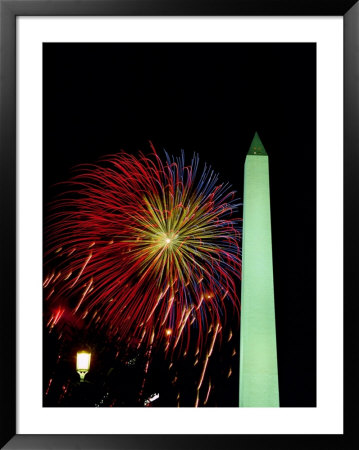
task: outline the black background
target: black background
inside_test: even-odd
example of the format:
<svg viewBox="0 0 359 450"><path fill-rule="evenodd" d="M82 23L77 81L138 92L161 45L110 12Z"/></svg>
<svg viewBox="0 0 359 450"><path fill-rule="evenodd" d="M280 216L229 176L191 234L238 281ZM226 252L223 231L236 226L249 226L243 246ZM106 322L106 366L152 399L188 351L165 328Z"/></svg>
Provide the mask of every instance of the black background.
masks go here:
<svg viewBox="0 0 359 450"><path fill-rule="evenodd" d="M224 180L228 179L242 197L244 160L255 131L259 133L269 156L271 187L272 230L280 392L281 406L316 406L316 113L316 49L314 44L44 44L44 205L54 196L50 186L69 177L71 167L78 163L93 162L102 155L124 150L130 152L149 150L148 140L152 141L160 154L163 148L175 156L183 148L188 156L197 151L201 160L210 163Z"/></svg>

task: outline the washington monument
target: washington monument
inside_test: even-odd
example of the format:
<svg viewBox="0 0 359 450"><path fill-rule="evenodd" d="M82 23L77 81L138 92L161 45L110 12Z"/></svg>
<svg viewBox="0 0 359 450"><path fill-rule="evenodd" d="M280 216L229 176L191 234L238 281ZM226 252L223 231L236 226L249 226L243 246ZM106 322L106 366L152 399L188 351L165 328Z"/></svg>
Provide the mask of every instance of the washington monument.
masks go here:
<svg viewBox="0 0 359 450"><path fill-rule="evenodd" d="M269 171L268 156L259 137L256 133L246 157L244 175L243 214L242 261L241 314L239 407L279 407L279 397L274 297L270 205Z"/></svg>

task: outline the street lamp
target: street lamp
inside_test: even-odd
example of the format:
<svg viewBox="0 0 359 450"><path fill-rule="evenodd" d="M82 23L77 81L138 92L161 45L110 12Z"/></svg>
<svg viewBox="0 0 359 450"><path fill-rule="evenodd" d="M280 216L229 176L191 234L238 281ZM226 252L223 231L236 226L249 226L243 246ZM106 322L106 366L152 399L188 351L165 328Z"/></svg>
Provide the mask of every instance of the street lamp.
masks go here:
<svg viewBox="0 0 359 450"><path fill-rule="evenodd" d="M83 382L86 374L88 373L90 366L91 357L91 353L84 351L80 351L82 352L77 352L77 356L76 369L80 377L80 382Z"/></svg>

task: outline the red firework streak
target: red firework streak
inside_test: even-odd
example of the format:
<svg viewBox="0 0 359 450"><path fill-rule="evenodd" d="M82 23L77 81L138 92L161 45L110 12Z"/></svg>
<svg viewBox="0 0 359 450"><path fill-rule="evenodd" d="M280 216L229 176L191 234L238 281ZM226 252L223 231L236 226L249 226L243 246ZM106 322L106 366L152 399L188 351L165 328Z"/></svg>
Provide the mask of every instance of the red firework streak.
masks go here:
<svg viewBox="0 0 359 450"><path fill-rule="evenodd" d="M137 347L162 346L171 356L176 348L179 353L187 353L191 338L197 340L196 354L205 354L205 367L212 351L215 338L220 334L226 319L226 305L230 304L232 311L238 312L239 302L236 292L236 280L240 278L240 219L235 216L239 202L227 184L219 184L217 175L206 165L199 174L199 158L195 154L190 164L186 165L184 154L177 158L166 155L165 163L161 161L151 143L152 152L149 156L122 153L105 157L96 165L83 165L78 167L72 179L64 184L64 191L50 206L50 214L45 225L44 282L44 300L59 313L49 321L52 328L61 318L62 306L71 307L74 317L88 325L104 329L109 336L124 342L136 342Z"/></svg>

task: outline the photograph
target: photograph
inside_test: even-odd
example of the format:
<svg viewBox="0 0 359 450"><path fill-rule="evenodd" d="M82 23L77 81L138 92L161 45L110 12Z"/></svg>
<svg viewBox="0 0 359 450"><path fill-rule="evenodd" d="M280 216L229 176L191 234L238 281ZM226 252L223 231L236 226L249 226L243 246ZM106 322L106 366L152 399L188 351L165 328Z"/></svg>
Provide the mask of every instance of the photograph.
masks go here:
<svg viewBox="0 0 359 450"><path fill-rule="evenodd" d="M44 43L42 47L43 139L43 287L42 407L175 407L206 408L271 407L317 407L316 332L316 147L317 47L315 43L73 43Z"/></svg>

